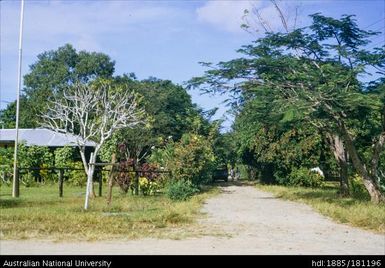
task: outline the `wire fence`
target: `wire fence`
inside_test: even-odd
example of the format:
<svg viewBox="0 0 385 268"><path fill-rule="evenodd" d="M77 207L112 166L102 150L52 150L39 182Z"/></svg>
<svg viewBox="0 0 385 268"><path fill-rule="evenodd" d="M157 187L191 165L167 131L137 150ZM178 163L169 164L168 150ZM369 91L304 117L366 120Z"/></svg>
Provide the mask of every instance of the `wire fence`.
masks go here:
<svg viewBox="0 0 385 268"><path fill-rule="evenodd" d="M34 177L36 183L45 184L45 179L41 175L41 171L48 171L51 176L56 175L58 179L58 183L59 197L63 197L63 191L66 171L84 171L84 175L86 175L86 172L84 168L64 167L18 167L16 171L16 177L20 183L25 184L24 178L26 174L32 173ZM152 173L159 174L170 174L170 171L162 170L145 170L139 169L119 168L120 164L121 163L97 163L88 165L95 165L95 170L93 176L93 182L97 182L99 186L98 189L98 195L102 197L103 183L103 179L102 172L106 172L111 173L111 172L122 173L130 173L135 174L135 176ZM0 174L2 182L6 183L10 182L12 178L12 174ZM105 168L110 166L112 168ZM118 168L113 169L114 166Z"/></svg>

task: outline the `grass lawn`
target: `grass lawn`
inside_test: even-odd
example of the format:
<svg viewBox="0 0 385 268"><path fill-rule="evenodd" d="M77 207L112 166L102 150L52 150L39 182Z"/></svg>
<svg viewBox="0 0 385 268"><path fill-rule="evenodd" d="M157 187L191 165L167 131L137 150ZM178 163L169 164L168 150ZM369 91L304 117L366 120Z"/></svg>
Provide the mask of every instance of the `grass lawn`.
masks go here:
<svg viewBox="0 0 385 268"><path fill-rule="evenodd" d="M85 188L64 185L64 198L58 197L58 185L48 185L27 188L21 187L19 199L11 197L12 187L2 185L0 189L0 239L28 239L32 238L58 240L81 240L132 239L144 237L164 237L177 239L187 234L176 230L180 227L187 228L194 225L195 220L200 216L200 209L205 199L219 192L211 187L187 201L179 202L172 201L163 195L151 196L134 196L130 194L124 195L115 186L112 203L109 207L106 202L106 192L103 193L103 197L97 197L90 200L90 207L88 211L83 211Z"/></svg>
<svg viewBox="0 0 385 268"><path fill-rule="evenodd" d="M272 185L262 185L258 184L257 188L265 191L272 192L277 197L295 201L299 201L308 204L322 214L331 218L341 223L344 223L365 229L372 230L379 233L385 233L385 204L376 205L367 200L361 200L350 198L341 198L337 193L338 185L329 182L325 187L315 189L299 187L288 187Z"/></svg>

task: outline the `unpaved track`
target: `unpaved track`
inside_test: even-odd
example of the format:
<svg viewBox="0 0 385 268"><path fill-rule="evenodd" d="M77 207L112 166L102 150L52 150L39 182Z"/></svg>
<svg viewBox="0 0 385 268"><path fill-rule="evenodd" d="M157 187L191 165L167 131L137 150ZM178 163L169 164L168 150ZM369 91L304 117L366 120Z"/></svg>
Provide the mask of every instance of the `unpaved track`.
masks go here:
<svg viewBox="0 0 385 268"><path fill-rule="evenodd" d="M108 254L224 254L315 254L339 255L385 254L385 236L340 224L335 223L312 210L309 206L297 203L274 198L271 194L260 191L250 186L228 186L222 187L223 193L207 201L203 209L207 213L207 217L200 222L201 227L228 234L224 236L206 236L179 240L157 239L144 239L129 241L67 242L58 243L47 241L25 240L15 241L5 240L0 242L0 254L78 254L93 254L97 255Z"/></svg>

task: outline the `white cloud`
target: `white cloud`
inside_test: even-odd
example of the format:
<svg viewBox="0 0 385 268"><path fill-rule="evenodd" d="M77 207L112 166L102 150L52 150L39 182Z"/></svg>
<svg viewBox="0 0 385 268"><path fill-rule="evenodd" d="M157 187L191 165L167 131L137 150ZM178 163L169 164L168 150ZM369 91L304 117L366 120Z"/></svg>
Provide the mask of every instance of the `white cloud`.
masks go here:
<svg viewBox="0 0 385 268"><path fill-rule="evenodd" d="M241 26L243 22L242 18L244 14L245 9L251 9L255 5L259 5L261 1L208 1L201 7L196 10L198 20L201 22L205 22L213 25L221 29L231 32L236 33L243 32L240 26Z"/></svg>

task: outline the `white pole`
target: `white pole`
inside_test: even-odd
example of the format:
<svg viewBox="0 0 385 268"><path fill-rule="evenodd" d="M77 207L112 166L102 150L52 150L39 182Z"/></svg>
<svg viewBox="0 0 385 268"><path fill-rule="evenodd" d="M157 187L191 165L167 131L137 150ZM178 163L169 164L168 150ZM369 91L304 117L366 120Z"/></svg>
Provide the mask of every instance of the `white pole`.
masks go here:
<svg viewBox="0 0 385 268"><path fill-rule="evenodd" d="M19 115L20 95L21 83L22 77L21 79L22 61L22 44L23 30L24 8L24 0L21 0L20 22L19 37L19 45L18 72L18 83L17 87L16 110L16 118L15 135L14 158L13 181L13 186L12 197L19 197L19 181L17 169L17 155L18 149L19 127Z"/></svg>
<svg viewBox="0 0 385 268"><path fill-rule="evenodd" d="M90 193L92 189L92 178L94 166L95 162L94 157L96 158L94 154L94 152L92 152L90 156L90 158L88 168L87 180L86 189L86 193L84 209L87 210L89 205L89 199Z"/></svg>

